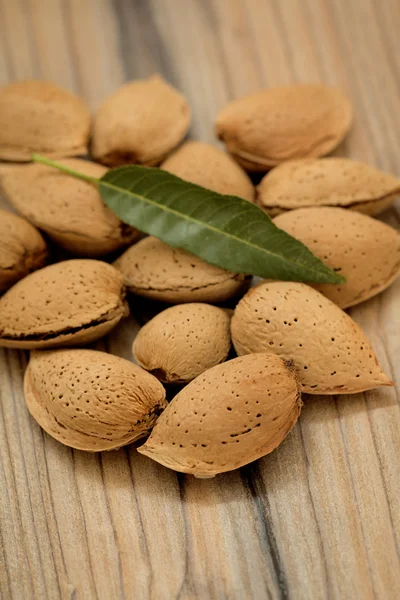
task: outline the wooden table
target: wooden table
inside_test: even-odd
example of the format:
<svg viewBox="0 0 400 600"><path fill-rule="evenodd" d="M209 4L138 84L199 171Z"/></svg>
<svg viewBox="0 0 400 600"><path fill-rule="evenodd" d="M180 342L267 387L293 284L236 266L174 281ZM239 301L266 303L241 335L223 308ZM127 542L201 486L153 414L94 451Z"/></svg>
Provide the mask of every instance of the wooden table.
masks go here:
<svg viewBox="0 0 400 600"><path fill-rule="evenodd" d="M398 389L400 384L400 280L384 293L350 312L368 334L384 369L397 381L397 388L381 389L354 396L306 397L300 422L281 447L271 455L243 469L206 481L178 475L139 455L132 447L109 453L92 455L66 448L42 432L30 417L23 402L22 379L28 356L23 352L0 350L0 520L0 585L4 599L194 599L380 599L387 600L400 598L400 418ZM92 108L124 81L158 71L185 93L193 109L192 137L213 142L213 116L230 99L263 87L296 82L324 82L343 86L351 96L357 114L353 131L338 152L400 174L400 3L396 0L90 0L0 0L0 83L30 77L50 79L83 95ZM130 344L138 326L132 317L98 347L130 358ZM398 225L399 213L392 209L384 219Z"/></svg>

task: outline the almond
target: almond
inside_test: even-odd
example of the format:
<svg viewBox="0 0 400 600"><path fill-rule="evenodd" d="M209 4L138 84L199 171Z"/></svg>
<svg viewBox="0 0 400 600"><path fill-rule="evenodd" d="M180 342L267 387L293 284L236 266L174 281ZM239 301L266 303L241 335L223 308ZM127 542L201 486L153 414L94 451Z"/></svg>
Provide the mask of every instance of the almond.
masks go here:
<svg viewBox="0 0 400 600"><path fill-rule="evenodd" d="M50 82L30 80L12 83L0 89L0 159L14 161L29 161L33 152L42 153L49 157L55 158L86 154L90 131L91 118L87 107L83 100Z"/></svg>
<svg viewBox="0 0 400 600"><path fill-rule="evenodd" d="M90 343L107 334L127 313L127 306L124 301L125 291L121 274L109 264L99 261L84 259L75 259L54 264L32 273L14 285L0 300L0 346L27 349L66 346Z"/></svg>
<svg viewBox="0 0 400 600"><path fill-rule="evenodd" d="M292 86L267 89L233 101L220 111L216 119L216 134L226 145L228 150L243 167L251 171L264 171L285 161L302 158L318 157L329 153L343 140L350 128L352 120L352 109L348 99L339 89L322 85L292 85Z"/></svg>
<svg viewBox="0 0 400 600"><path fill-rule="evenodd" d="M292 209L317 206L333 206L347 208L373 216L378 214L390 206L393 202L396 196L400 194L400 179L379 170L369 165L346 158L329 157L324 159L292 161L282 165L273 170L263 178L257 189L257 204L269 214L274 216Z"/></svg>
<svg viewBox="0 0 400 600"><path fill-rule="evenodd" d="M186 302L221 302L237 295L250 284L251 277L226 271L210 264L184 250L171 247L155 237L149 236L129 248L114 264L123 273L129 291L139 295L175 304Z"/></svg>
<svg viewBox="0 0 400 600"><path fill-rule="evenodd" d="M317 291L305 284L290 282L265 282L250 290L237 305L231 324L232 341L239 355L257 352L270 351L294 362L302 390L311 394L343 394L356 393L384 385L392 385L391 381L380 368L369 342L364 333L348 315Z"/></svg>
<svg viewBox="0 0 400 600"><path fill-rule="evenodd" d="M190 303L174 306L162 311L141 328L133 343L133 353L136 360L141 366L152 373L162 381L169 383L187 383L208 369L224 361L228 356L231 344L230 335L230 316L222 309L205 303Z"/></svg>
<svg viewBox="0 0 400 600"><path fill-rule="evenodd" d="M130 82L122 86L106 99L99 109L94 119L93 144L92 150L94 156L98 161L110 166L132 163L146 165L158 165L172 149L177 146L187 133L190 122L190 109L184 96L166 82L158 74L147 79Z"/></svg>
<svg viewBox="0 0 400 600"><path fill-rule="evenodd" d="M45 242L39 232L29 223L24 219L7 211L0 209L0 293L4 291L31 272L41 267L45 264L47 257L47 248Z"/></svg>
<svg viewBox="0 0 400 600"><path fill-rule="evenodd" d="M173 399L160 418L146 443L138 449L139 452L172 469L202 478L212 477L219 473L236 469L273 451L284 439L294 426L300 414L301 404L296 377L290 365L278 357L270 353L250 355L234 359L210 369L191 382Z"/></svg>
<svg viewBox="0 0 400 600"><path fill-rule="evenodd" d="M32 416L46 432L63 444L80 450L99 451L115 449L132 442L146 435L155 424L157 417L166 406L165 391L157 379L139 367L125 359L102 352L91 350L64 349L49 351L36 351L32 353L24 379L24 390L27 406Z"/></svg>
<svg viewBox="0 0 400 600"><path fill-rule="evenodd" d="M250 201L254 201L254 187L250 179L238 164L227 154L216 147L206 143L195 141L189 141L184 144L161 164L161 168L183 179L221 194L232 195L240 197Z"/></svg>
<svg viewBox="0 0 400 600"><path fill-rule="evenodd" d="M2 188L7 198L17 211L39 228L46 232L55 243L65 249L81 256L96 257L104 255L127 246L139 236L137 230L121 222L113 212L106 207L95 184L81 180L42 164L31 164L4 172L0 178ZM60 164L95 178L101 178L107 170L104 166L81 159L59 160Z"/></svg>
<svg viewBox="0 0 400 600"><path fill-rule="evenodd" d="M366 215L333 207L315 207L293 210L277 216L274 221L277 226L302 242L319 258L346 278L346 283L342 285L318 284L312 285L341 308L346 308L357 304L377 294L387 288L400 272L400 235L395 229Z"/></svg>

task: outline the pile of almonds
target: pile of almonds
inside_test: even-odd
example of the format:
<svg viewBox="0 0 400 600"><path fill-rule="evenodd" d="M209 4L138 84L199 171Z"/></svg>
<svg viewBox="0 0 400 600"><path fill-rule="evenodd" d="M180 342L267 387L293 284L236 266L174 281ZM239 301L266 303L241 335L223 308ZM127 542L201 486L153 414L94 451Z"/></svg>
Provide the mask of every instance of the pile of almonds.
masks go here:
<svg viewBox="0 0 400 600"><path fill-rule="evenodd" d="M340 144L352 125L352 108L346 96L336 88L320 85L299 85L268 89L231 102L216 115L216 133L228 151L197 141L182 142L190 126L190 110L185 97L157 75L144 80L127 83L106 99L92 118L83 100L52 84L39 81L16 82L0 89L0 159L9 163L1 165L1 191L18 214L0 210L0 347L32 350L23 383L28 410L45 431L64 444L85 451L111 450L147 437L137 451L170 468L204 478L245 465L275 450L294 426L301 412L301 394L350 394L393 384L378 364L369 340L344 310L385 290L400 272L400 237L397 231L372 217L389 207L400 190L400 179L348 158L321 158ZM109 167L131 163L156 166L203 187L254 202L275 219L276 225L304 243L313 253L348 280L342 285L263 281L252 287L250 276L222 270L181 249L174 248L123 223L104 204L96 186L40 164L16 164L30 161L36 151L90 176L101 177ZM141 328L132 346L135 363L104 352L81 348L108 334L130 312L127 296L135 313L135 295L161 302L158 313ZM246 171L260 172L264 175L256 189ZM166 389L176 395L167 403Z"/></svg>

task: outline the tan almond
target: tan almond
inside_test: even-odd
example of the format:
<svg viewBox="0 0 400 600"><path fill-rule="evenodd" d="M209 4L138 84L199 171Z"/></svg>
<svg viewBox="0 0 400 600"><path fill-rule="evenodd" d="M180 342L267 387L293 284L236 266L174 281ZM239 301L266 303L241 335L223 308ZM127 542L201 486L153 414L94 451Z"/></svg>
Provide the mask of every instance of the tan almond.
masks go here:
<svg viewBox="0 0 400 600"><path fill-rule="evenodd" d="M0 209L0 294L31 272L44 266L48 255L45 241L37 230L29 223L24 219L7 211Z"/></svg>
<svg viewBox="0 0 400 600"><path fill-rule="evenodd" d="M135 229L121 222L113 212L105 206L96 184L81 180L42 164L31 164L4 172L0 177L0 183L3 191L9 201L18 212L43 231L59 246L79 256L99 257L130 245L139 235ZM61 165L68 167L91 177L101 178L108 169L104 166L84 160L74 159L59 160Z"/></svg>
<svg viewBox="0 0 400 600"><path fill-rule="evenodd" d="M129 248L114 264L123 274L129 291L139 295L170 303L177 304L187 302L221 302L239 294L247 288L251 280L250 276L229 272L209 264L184 250L171 247L155 237L149 236Z"/></svg>
<svg viewBox="0 0 400 600"><path fill-rule="evenodd" d="M115 268L104 262L86 259L76 259L57 263L36 271L17 283L0 298L0 346L25 349L44 348L87 344L102 337L111 331L128 312L124 299L125 289L122 276Z"/></svg>
<svg viewBox="0 0 400 600"><path fill-rule="evenodd" d="M276 225L308 246L313 253L336 271L347 279L344 285L318 284L312 285L341 308L353 306L381 292L391 284L400 272L400 235L395 229L366 215L344 209L331 207L316 207L293 210L277 216L274 220Z"/></svg>
<svg viewBox="0 0 400 600"><path fill-rule="evenodd" d="M347 394L360 392L384 385L394 385L380 368L369 341L363 332L347 314L317 291L304 284L292 282L265 282L250 290L237 305L231 324L232 340L238 355L268 351L273 352L288 360L293 360L295 365L302 390L311 394Z"/></svg>
<svg viewBox="0 0 400 600"><path fill-rule="evenodd" d="M133 343L133 354L138 364L166 383L187 383L208 369L226 360L231 347L230 330L230 317L223 309L204 303L189 303L171 307L161 312L152 319L141 328Z"/></svg>
<svg viewBox="0 0 400 600"><path fill-rule="evenodd" d="M270 353L250 355L234 359L210 369L188 384L171 402L161 416L146 443L138 449L139 452L176 471L192 474L200 478L208 478L220 473L233 470L251 462L273 451L284 439L296 423L301 409L300 395L294 370L287 362Z"/></svg>
<svg viewBox="0 0 400 600"><path fill-rule="evenodd" d="M274 216L293 209L318 206L330 206L347 208L373 216L378 214L390 206L400 193L400 179L366 164L346 158L338 157L329 157L321 159L292 161L282 165L273 170L263 178L257 189L257 204L269 214Z"/></svg>
<svg viewBox="0 0 400 600"><path fill-rule="evenodd" d="M349 131L352 120L352 109L349 101L342 91L337 88L321 85L293 85L268 89L238 99L231 102L219 112L216 118L216 134L225 144L228 150L245 169L252 171L264 171L283 162L296 159L322 156L330 152L339 145Z"/></svg>
<svg viewBox="0 0 400 600"><path fill-rule="evenodd" d="M232 195L240 197L250 201L254 201L255 190L250 178L243 170L229 155L213 145L197 141L188 141L172 154L161 164L161 168L183 179L221 194Z"/></svg>
<svg viewBox="0 0 400 600"><path fill-rule="evenodd" d="M122 86L106 99L97 112L94 123L92 152L95 158L100 162L110 166L115 166L130 163L152 166L160 163L172 149L180 143L187 133L190 122L190 109L184 96L166 82L158 74L147 79L130 82Z"/></svg>
<svg viewBox="0 0 400 600"><path fill-rule="evenodd" d="M0 159L14 161L29 161L33 152L45 154L47 157L56 158L86 154L90 131L91 119L88 109L84 101L71 93L49 82L33 80L15 82L0 88Z"/></svg>
<svg viewBox="0 0 400 600"><path fill-rule="evenodd" d="M64 349L49 351L36 351L32 353L24 379L24 390L27 406L32 416L45 431L61 443L74 448L93 452L115 449L133 442L149 433L156 421L158 416L166 406L165 391L157 379L139 367L125 359L102 352L92 350Z"/></svg>

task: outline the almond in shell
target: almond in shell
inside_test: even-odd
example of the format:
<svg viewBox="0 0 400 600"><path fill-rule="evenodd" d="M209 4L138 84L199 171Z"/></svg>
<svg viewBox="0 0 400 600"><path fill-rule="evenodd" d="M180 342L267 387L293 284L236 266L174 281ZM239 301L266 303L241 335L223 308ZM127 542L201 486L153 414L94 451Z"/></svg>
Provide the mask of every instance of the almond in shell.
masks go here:
<svg viewBox="0 0 400 600"><path fill-rule="evenodd" d="M347 208L373 216L378 214L390 206L400 193L400 179L364 163L341 157L330 157L321 159L292 161L281 165L266 175L257 188L257 194L256 203L270 215L274 216L293 209L318 206L329 206Z"/></svg>
<svg viewBox="0 0 400 600"><path fill-rule="evenodd" d="M343 92L337 88L321 85L294 85L268 89L234 100L221 110L216 117L216 134L225 144L228 150L245 169L252 171L265 171L274 166L289 160L317 157L327 154L340 144L349 130L352 122L352 109L349 101Z"/></svg>
<svg viewBox="0 0 400 600"><path fill-rule="evenodd" d="M36 351L32 352L24 380L25 399L30 413L42 428L57 440L70 447L91 452L115 449L132 442L146 435L154 425L158 416L166 406L165 391L157 379L139 367L122 358L94 350L62 349L63 350Z"/></svg>
<svg viewBox="0 0 400 600"><path fill-rule="evenodd" d="M184 250L171 247L152 235L129 247L114 264L124 276L128 290L135 294L174 304L189 302L221 302L235 296L248 287L251 277L226 271L210 264Z"/></svg>
<svg viewBox="0 0 400 600"><path fill-rule="evenodd" d="M236 350L239 355L257 352L273 352L287 360L293 360L301 386L303 391L311 394L347 394L360 392L380 386L393 384L379 366L375 355L365 334L348 315L324 296L309 286L300 283L279 281L262 283L248 292L237 305L231 323L232 340Z"/></svg>
<svg viewBox="0 0 400 600"><path fill-rule="evenodd" d="M227 357L231 348L230 331L230 317L225 310L205 303L189 303L171 307L161 312L142 327L135 339L133 345L133 353L136 360L141 366L152 373L162 381L170 383L187 383L208 369L224 361Z"/></svg>
<svg viewBox="0 0 400 600"><path fill-rule="evenodd" d="M31 272L44 266L48 255L45 241L37 230L26 220L10 212L0 209L0 293L4 291Z"/></svg>
<svg viewBox="0 0 400 600"><path fill-rule="evenodd" d="M100 162L110 166L115 166L130 163L152 166L160 163L172 149L178 145L187 133L190 122L190 109L184 96L166 82L158 74L147 79L130 82L121 87L105 100L98 110L94 122L92 151L95 158Z"/></svg>
<svg viewBox="0 0 400 600"><path fill-rule="evenodd" d="M128 312L125 296L125 289L122 276L115 268L104 262L87 259L77 259L61 262L45 267L29 275L9 289L0 300L0 346L24 349L45 348L86 344L95 341L110 332Z"/></svg>
<svg viewBox="0 0 400 600"><path fill-rule="evenodd" d="M213 145L197 141L188 141L172 154L161 164L161 168L185 180L222 194L238 196L250 201L254 200L254 187L250 179L242 169L229 155Z"/></svg>
<svg viewBox="0 0 400 600"><path fill-rule="evenodd" d="M346 278L346 283L342 285L320 284L312 285L341 308L353 306L379 293L388 287L398 275L400 270L400 235L396 230L382 222L360 213L332 207L315 207L294 210L282 214L273 219L276 225L308 246L312 252L329 266Z"/></svg>
<svg viewBox="0 0 400 600"><path fill-rule="evenodd" d="M162 414L146 443L138 449L139 452L174 470L195 475L200 478L207 478L238 468L271 452L281 443L294 426L300 414L301 402L295 374L291 364L270 353L260 353L237 358L216 366L199 376L190 383L176 396Z"/></svg>
<svg viewBox="0 0 400 600"><path fill-rule="evenodd" d="M43 164L31 164L4 172L0 178L1 187L8 200L18 212L43 231L59 246L79 256L98 257L130 245L139 235L135 229L121 222L113 212L105 206L96 184L78 179ZM71 158L73 159L59 160L60 164L94 178L101 178L108 169L104 166L84 160Z"/></svg>
<svg viewBox="0 0 400 600"><path fill-rule="evenodd" d="M49 82L33 80L15 82L0 88L0 159L14 161L29 161L33 152L42 153L48 157L55 158L86 154L90 131L91 121L90 114L84 101L71 93Z"/></svg>

